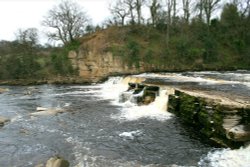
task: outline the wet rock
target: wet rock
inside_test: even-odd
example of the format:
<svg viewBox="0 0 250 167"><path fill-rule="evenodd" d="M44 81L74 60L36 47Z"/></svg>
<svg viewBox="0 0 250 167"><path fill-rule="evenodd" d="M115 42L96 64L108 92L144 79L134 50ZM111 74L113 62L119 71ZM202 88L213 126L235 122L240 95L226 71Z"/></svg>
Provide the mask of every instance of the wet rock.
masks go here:
<svg viewBox="0 0 250 167"><path fill-rule="evenodd" d="M143 103L147 105L148 104L152 103L155 99L155 97L151 96L145 96L143 100Z"/></svg>
<svg viewBox="0 0 250 167"><path fill-rule="evenodd" d="M11 120L4 117L1 117L0 115L0 127L3 126L5 126L3 125Z"/></svg>
<svg viewBox="0 0 250 167"><path fill-rule="evenodd" d="M239 126L236 126L229 130L228 134L227 132L227 137L235 141L250 141L250 125L246 126L242 125L237 125Z"/></svg>
<svg viewBox="0 0 250 167"><path fill-rule="evenodd" d="M157 86L146 86L146 91L150 91L148 92L152 91L150 92L155 92L159 94L159 92L160 88Z"/></svg>
<svg viewBox="0 0 250 167"><path fill-rule="evenodd" d="M200 97L198 94L184 92L186 91L176 90L174 94L169 96L168 111L173 113L177 116L184 122L189 125L195 127L201 134L223 146L227 145L233 148L243 144L242 142L249 141L250 139L250 132L246 130L245 126L249 124L249 120L245 118L247 114L242 114L242 111L246 111L241 107L245 107L242 104L232 103L229 106L228 102L226 103L221 103L223 100L212 99L205 96ZM244 125L238 125L244 122Z"/></svg>
<svg viewBox="0 0 250 167"><path fill-rule="evenodd" d="M45 167L69 167L69 162L66 160L62 158L58 157L53 157L51 158L47 161L47 162Z"/></svg>
<svg viewBox="0 0 250 167"><path fill-rule="evenodd" d="M161 89L157 86L145 86L144 92L142 98L142 103L145 105L147 105L155 101L156 96L160 95L159 94L159 89Z"/></svg>
<svg viewBox="0 0 250 167"><path fill-rule="evenodd" d="M228 131L229 130L234 127L240 123L242 117L238 115L226 115L224 119L223 120L223 125L224 129Z"/></svg>
<svg viewBox="0 0 250 167"><path fill-rule="evenodd" d="M128 91L131 90L135 89L137 85L136 83L128 83L129 86Z"/></svg>

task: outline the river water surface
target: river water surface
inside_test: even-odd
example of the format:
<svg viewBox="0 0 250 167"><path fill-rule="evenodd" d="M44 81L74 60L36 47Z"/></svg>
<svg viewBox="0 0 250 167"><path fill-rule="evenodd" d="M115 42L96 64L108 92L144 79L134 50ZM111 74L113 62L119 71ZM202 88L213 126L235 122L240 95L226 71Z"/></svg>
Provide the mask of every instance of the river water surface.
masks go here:
<svg viewBox="0 0 250 167"><path fill-rule="evenodd" d="M91 85L71 85L63 86L47 85L27 87L25 86L8 86L9 91L5 93L0 94L0 115L11 119L12 120L0 129L0 167L32 167L40 163L45 163L48 158L58 155L68 160L72 166L92 167L143 166L231 166L247 167L250 163L250 148L247 146L238 150L216 148L203 141L196 132L187 128L180 124L178 119L171 114L164 110L167 98L163 96L159 96L156 101L148 106L138 106L130 101L119 102L119 94L127 89L127 86L121 84L121 78L111 78L103 84ZM250 72L229 72L225 73L211 72L204 72L202 73L156 74L142 74L150 78L165 80L166 83L174 83L195 82L199 85L203 85L224 91L241 92L247 97L249 96ZM37 107L60 109L65 110L63 114L33 116L30 114L36 112Z"/></svg>

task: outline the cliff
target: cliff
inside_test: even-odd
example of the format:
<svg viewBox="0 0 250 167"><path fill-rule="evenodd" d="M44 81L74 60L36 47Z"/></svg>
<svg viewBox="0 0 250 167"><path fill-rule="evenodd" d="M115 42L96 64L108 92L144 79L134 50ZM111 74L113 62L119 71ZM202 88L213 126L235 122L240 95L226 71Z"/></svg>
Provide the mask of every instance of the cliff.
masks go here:
<svg viewBox="0 0 250 167"><path fill-rule="evenodd" d="M72 63L74 69L78 69L80 77L87 81L93 82L97 82L111 75L129 74L133 74L142 72L146 71L145 67L141 65L138 68L134 65L130 66L123 61L122 57L118 56L115 56L112 52L108 50L111 45L117 44L118 41L110 37L112 34L117 35L118 31L114 32L114 29L108 29L103 31L97 32L86 36L81 39L81 44L77 50L70 51L68 56Z"/></svg>
<svg viewBox="0 0 250 167"><path fill-rule="evenodd" d="M69 53L69 57L72 62L74 68L79 70L79 76L85 80L91 82L98 82L111 75L126 74L133 74L141 72L145 71L144 70L144 68L140 68L130 67L123 62L119 57L115 57L109 52L100 54L94 50L90 50L86 51L84 48L85 45L84 45L80 47L78 51L70 51Z"/></svg>

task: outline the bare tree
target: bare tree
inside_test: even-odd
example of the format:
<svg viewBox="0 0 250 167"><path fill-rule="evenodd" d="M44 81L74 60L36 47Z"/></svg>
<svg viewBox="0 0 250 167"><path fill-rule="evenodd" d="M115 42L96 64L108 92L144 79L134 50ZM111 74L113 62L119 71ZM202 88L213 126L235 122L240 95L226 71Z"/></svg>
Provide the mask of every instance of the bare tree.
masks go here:
<svg viewBox="0 0 250 167"><path fill-rule="evenodd" d="M236 5L241 13L242 16L245 16L246 14L250 14L250 0L232 0L232 3Z"/></svg>
<svg viewBox="0 0 250 167"><path fill-rule="evenodd" d="M121 21L121 25L124 25L125 23L126 17L130 17L131 20L129 21L133 24L137 23L136 22L139 24L141 24L142 18L142 7L145 3L145 0L118 0L117 2L116 0L114 5L110 5L110 10L114 17L114 18L122 20Z"/></svg>
<svg viewBox="0 0 250 167"><path fill-rule="evenodd" d="M173 0L166 0L167 10L167 28L166 41L167 47L169 46L170 34L170 30L172 22L172 16L173 4Z"/></svg>
<svg viewBox="0 0 250 167"><path fill-rule="evenodd" d="M85 27L88 25L89 19L86 14L80 6L76 3L66 0L67 1L62 1L59 5L55 6L50 10L45 18L41 24L45 26L54 29L54 31L48 33L48 37L51 39L61 41L65 44L75 41L75 39L81 36L84 32Z"/></svg>
<svg viewBox="0 0 250 167"><path fill-rule="evenodd" d="M205 14L206 22L209 26L210 25L210 21L212 16L212 13L217 9L218 5L221 0L203 0L203 6Z"/></svg>
<svg viewBox="0 0 250 167"><path fill-rule="evenodd" d="M125 5L124 0L119 0L113 5L111 4L109 9L112 14L113 14L113 18L116 19L113 21L118 22L116 21L120 19L120 24L123 26L125 24L125 20L128 15L130 14L127 7L126 8L126 3Z"/></svg>
<svg viewBox="0 0 250 167"><path fill-rule="evenodd" d="M142 14L141 12L143 11L141 11L142 9L143 4L144 6L145 0L136 0L135 2L135 6L137 13L137 23L140 24L141 24Z"/></svg>
<svg viewBox="0 0 250 167"><path fill-rule="evenodd" d="M175 24L177 16L177 8L176 10L177 5L176 0L171 0L172 7L173 9L172 8L173 12L173 17L172 15L173 20L172 23Z"/></svg>
<svg viewBox="0 0 250 167"><path fill-rule="evenodd" d="M112 26L117 26L121 23L117 20L119 20L117 17L113 16L111 18L107 18L103 21L102 25L104 29Z"/></svg>
<svg viewBox="0 0 250 167"><path fill-rule="evenodd" d="M35 28L29 28L24 30L22 29L18 29L18 30L15 34L17 41L21 44L26 45L32 47L33 47L37 46L39 41L38 36L38 30Z"/></svg>
<svg viewBox="0 0 250 167"><path fill-rule="evenodd" d="M197 0L197 3L195 5L195 11L198 11L198 18L201 22L203 19L203 13L204 7L203 9L204 4L204 0Z"/></svg>
<svg viewBox="0 0 250 167"><path fill-rule="evenodd" d="M158 11L161 7L160 2L159 4L158 0L152 0L151 4L150 5L150 10L152 22L152 25L155 26L157 21Z"/></svg>
<svg viewBox="0 0 250 167"><path fill-rule="evenodd" d="M136 9L136 4L135 6L136 2L135 4L134 0L124 0L124 2L127 6L129 11L129 14L131 19L131 23L134 24L135 24L135 18L134 9Z"/></svg>
<svg viewBox="0 0 250 167"><path fill-rule="evenodd" d="M183 11L184 15L184 19L187 24L189 22L190 12L190 6L191 0L182 0Z"/></svg>

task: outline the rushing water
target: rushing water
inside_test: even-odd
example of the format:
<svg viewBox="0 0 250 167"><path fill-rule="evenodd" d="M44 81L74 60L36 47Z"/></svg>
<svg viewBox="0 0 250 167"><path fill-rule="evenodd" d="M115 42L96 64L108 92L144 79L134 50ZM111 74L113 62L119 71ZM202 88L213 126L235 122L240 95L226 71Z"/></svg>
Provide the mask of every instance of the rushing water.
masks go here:
<svg viewBox="0 0 250 167"><path fill-rule="evenodd" d="M0 129L0 167L22 167L35 166L36 164L43 163L49 158L56 155L62 156L70 162L71 166L100 166L104 167L113 166L178 166L236 166L247 167L250 163L250 152L249 147L242 148L238 150L223 149L215 148L201 141L196 132L184 127L174 116L165 111L167 99L164 92L161 92L154 102L148 106L138 106L130 100L123 102L119 101L119 94L127 89L127 86L120 83L121 78L112 78L103 84L93 85L86 85L58 86L48 85L28 87L8 87L10 91L0 95L0 116L11 118L10 122ZM224 73L210 72L191 73L173 74L142 74L154 80L160 79L168 83L174 83L195 82L199 85L205 85L214 89L222 89L222 84L228 89L237 92L241 90L247 97L249 92L250 72L230 72ZM56 108L64 110L64 113L55 115L48 115L32 116L31 113L36 112L36 107Z"/></svg>

